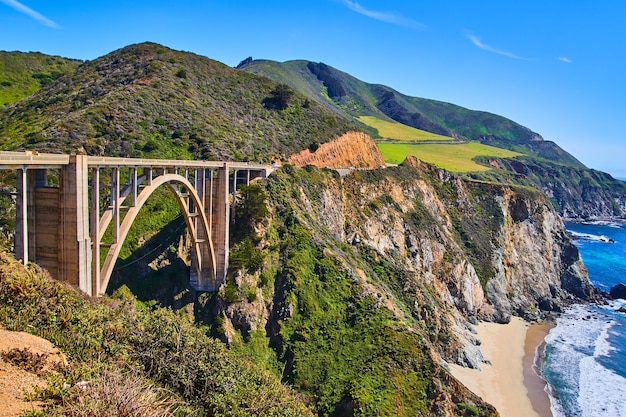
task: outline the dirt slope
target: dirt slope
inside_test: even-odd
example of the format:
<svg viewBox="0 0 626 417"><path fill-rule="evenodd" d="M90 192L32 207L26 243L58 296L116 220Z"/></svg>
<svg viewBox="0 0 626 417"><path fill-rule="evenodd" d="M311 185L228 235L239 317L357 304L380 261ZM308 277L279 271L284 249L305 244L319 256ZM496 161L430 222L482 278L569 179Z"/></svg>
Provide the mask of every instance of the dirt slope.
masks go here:
<svg viewBox="0 0 626 417"><path fill-rule="evenodd" d="M329 142L322 144L312 152L311 149L306 149L294 155L289 158L289 163L299 166L312 165L322 168L326 167L335 168L347 168L351 167L360 168L377 168L385 164L383 157L374 141L367 134L360 132L349 132Z"/></svg>
<svg viewBox="0 0 626 417"><path fill-rule="evenodd" d="M33 386L45 386L44 380L37 374L25 371L6 361L0 355L0 417L17 417L25 410L37 410L39 405L35 402L28 402L25 398L25 393L33 391ZM48 367L55 363L67 364L67 360L62 353L47 340L22 332L12 332L0 328L0 354L15 349L29 349L33 354L47 355L46 363Z"/></svg>

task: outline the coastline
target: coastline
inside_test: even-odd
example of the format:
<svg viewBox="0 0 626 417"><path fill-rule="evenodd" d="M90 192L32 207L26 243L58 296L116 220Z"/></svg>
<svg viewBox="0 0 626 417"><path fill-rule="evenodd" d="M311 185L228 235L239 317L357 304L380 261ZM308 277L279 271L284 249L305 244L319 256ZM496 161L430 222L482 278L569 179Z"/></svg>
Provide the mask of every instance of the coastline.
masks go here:
<svg viewBox="0 0 626 417"><path fill-rule="evenodd" d="M523 359L524 379L524 384L528 390L528 396L535 411L541 417L552 417L551 405L549 396L546 391L546 382L543 378L539 376L537 367L542 365L537 362L538 358L538 352L544 349L545 345L545 338L555 325L553 322L545 322L531 324L527 330L524 348L525 354Z"/></svg>
<svg viewBox="0 0 626 417"><path fill-rule="evenodd" d="M481 364L482 370L471 369L452 364L450 365L451 373L469 389L494 406L502 417L552 417L549 397L544 390L545 382L533 370L537 348L541 346L552 325L546 323L530 324L518 317L512 317L508 324L500 324L483 322L476 326L477 338L482 341L481 348L486 358L491 364Z"/></svg>

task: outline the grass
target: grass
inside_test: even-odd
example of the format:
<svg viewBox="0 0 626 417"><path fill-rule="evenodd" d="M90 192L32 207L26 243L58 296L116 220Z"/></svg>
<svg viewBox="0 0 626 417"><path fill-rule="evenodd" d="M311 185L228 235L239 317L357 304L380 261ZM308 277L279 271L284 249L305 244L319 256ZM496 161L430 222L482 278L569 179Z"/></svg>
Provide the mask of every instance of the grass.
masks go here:
<svg viewBox="0 0 626 417"><path fill-rule="evenodd" d="M522 155L516 152L481 144L478 142L470 142L468 143L446 144L391 144L381 143L378 145L387 163L400 163L409 155L415 156L421 160L432 164L448 171L459 172L486 171L491 168L477 163L472 159L478 156L490 156L504 158L509 158Z"/></svg>
<svg viewBox="0 0 626 417"><path fill-rule="evenodd" d="M454 138L433 133L418 129L399 123L384 120L374 116L360 116L359 120L365 124L373 128L378 130L379 135L384 138L402 141L453 141Z"/></svg>

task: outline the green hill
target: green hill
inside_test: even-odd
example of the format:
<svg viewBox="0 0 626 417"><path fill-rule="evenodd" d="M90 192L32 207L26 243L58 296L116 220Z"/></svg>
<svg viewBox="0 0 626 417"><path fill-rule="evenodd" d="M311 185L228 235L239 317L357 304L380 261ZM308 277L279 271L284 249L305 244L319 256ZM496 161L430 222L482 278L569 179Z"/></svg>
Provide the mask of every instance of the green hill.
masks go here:
<svg viewBox="0 0 626 417"><path fill-rule="evenodd" d="M452 172L473 172L489 170L494 167L487 164L482 165L476 162L474 158L481 157L490 157L511 158L521 155L512 151L482 144L478 142L471 142L467 143L454 143L450 144L440 143L426 143L422 144L408 143L380 143L379 147L387 162L396 164L400 163L405 159L407 155L412 155L417 157L423 161Z"/></svg>
<svg viewBox="0 0 626 417"><path fill-rule="evenodd" d="M5 150L22 149L87 153L92 155L252 160L267 163L274 157L287 156L314 143L322 143L358 127L287 87L267 78L235 70L218 62L191 53L175 51L153 43L145 43L129 46L92 61L83 63L73 71L50 82L34 94L0 111L0 148Z"/></svg>
<svg viewBox="0 0 626 417"><path fill-rule="evenodd" d="M12 52L0 51L0 107L13 103L28 96L63 75L74 71L81 61L77 60L64 58L57 56L51 56L35 52L23 53L25 52Z"/></svg>
<svg viewBox="0 0 626 417"><path fill-rule="evenodd" d="M551 199L561 214L571 218L608 218L626 216L626 190L623 182L588 168L552 141L546 141L537 133L507 118L487 112L470 110L454 104L423 98L407 96L387 86L365 83L346 73L325 64L305 61L288 61L283 63L249 58L237 66L240 70L272 78L289 85L348 120L365 121L370 125L362 127L375 135L400 139L406 135L407 129L396 129L391 136L387 128L394 122L423 131L464 141L468 141L516 152L516 156L508 155L506 162L485 164L490 162L490 152L475 153L462 152L463 157L455 160L448 157L458 152L460 148L447 148L444 144L430 150L422 145L386 144L381 147L388 161L396 162L407 155L413 155L449 170L459 172L476 171L471 177L533 186L544 191ZM589 179L578 182L575 178ZM488 172L483 169L492 166Z"/></svg>
<svg viewBox="0 0 626 417"><path fill-rule="evenodd" d="M507 118L486 112L470 110L453 104L435 100L408 96L384 85L365 83L346 73L325 64L305 61L290 61L282 63L264 60L246 60L237 67L244 71L268 77L289 85L344 117L351 119L367 116L375 116L381 119L398 122L421 130L461 140L475 141L553 160L560 163L582 167L580 162L552 142L546 141L537 133Z"/></svg>
<svg viewBox="0 0 626 417"><path fill-rule="evenodd" d="M400 123L392 121L384 120L374 116L360 116L358 119L367 125L377 130L378 134L384 139L411 142L449 142L454 141L454 138L447 136L440 135L416 128Z"/></svg>

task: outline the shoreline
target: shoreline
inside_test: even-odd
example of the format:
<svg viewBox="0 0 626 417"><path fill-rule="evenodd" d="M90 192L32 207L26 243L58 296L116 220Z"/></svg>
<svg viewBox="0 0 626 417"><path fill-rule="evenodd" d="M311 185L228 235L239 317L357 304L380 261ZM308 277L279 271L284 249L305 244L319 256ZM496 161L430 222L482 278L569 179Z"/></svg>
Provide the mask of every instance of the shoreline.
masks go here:
<svg viewBox="0 0 626 417"><path fill-rule="evenodd" d="M486 358L491 364L481 363L482 370L471 369L452 364L450 368L452 375L472 391L496 408L502 417L552 417L549 397L545 390L546 382L535 373L535 355L552 326L550 323L530 324L518 317L512 317L508 324L500 324L483 322L476 326L477 338L481 340L481 348Z"/></svg>
<svg viewBox="0 0 626 417"><path fill-rule="evenodd" d="M547 388L547 382L540 376L537 367L542 365L536 361L542 359L538 357L538 353L545 348L545 338L549 332L556 324L545 320L544 322L531 324L527 330L524 348L525 354L523 359L524 379L524 384L528 391L528 396L535 411L541 417L553 417L549 395L546 390Z"/></svg>

